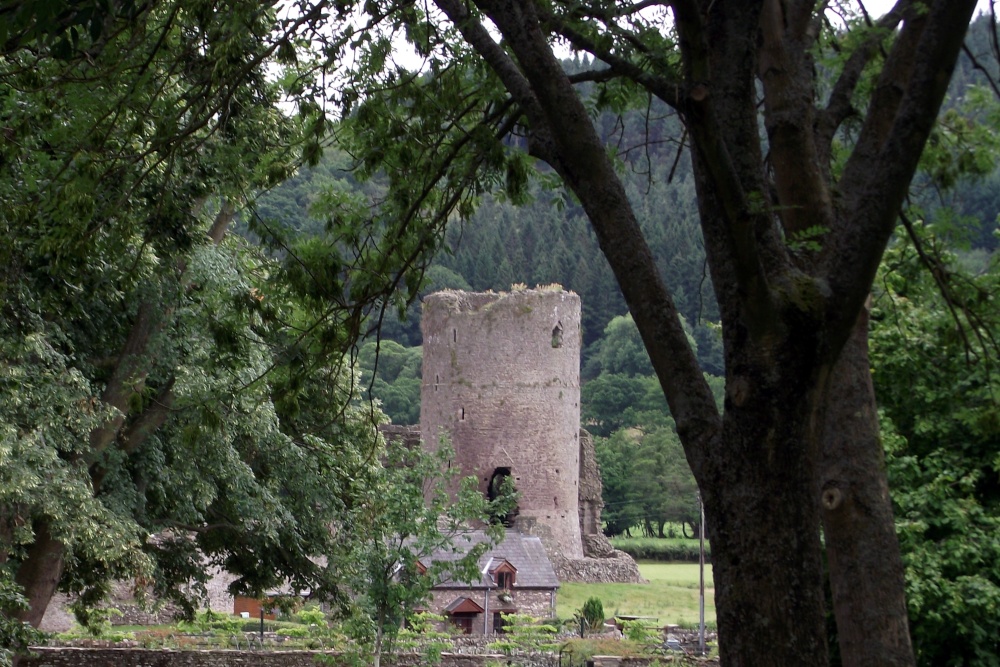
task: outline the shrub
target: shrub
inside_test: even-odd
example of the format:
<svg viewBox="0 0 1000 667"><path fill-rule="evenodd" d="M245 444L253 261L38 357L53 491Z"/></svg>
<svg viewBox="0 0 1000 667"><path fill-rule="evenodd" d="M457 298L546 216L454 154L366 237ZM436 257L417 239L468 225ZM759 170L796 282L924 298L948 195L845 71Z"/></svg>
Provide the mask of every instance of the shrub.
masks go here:
<svg viewBox="0 0 1000 667"><path fill-rule="evenodd" d="M603 626L605 618L602 601L597 597L590 597L585 602L579 613L584 620L587 628L591 631L599 631Z"/></svg>
<svg viewBox="0 0 1000 667"><path fill-rule="evenodd" d="M301 610L295 615L300 623L310 626L325 627L326 623L326 617L325 613L317 608L313 607L311 608L305 608Z"/></svg>

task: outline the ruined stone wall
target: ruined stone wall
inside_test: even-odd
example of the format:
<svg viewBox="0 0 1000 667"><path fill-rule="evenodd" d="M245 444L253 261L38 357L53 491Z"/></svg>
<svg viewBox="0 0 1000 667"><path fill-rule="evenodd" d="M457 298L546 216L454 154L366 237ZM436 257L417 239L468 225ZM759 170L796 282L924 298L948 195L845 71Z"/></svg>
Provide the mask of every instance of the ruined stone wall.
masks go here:
<svg viewBox="0 0 1000 667"><path fill-rule="evenodd" d="M464 475L475 475L484 494L497 470L508 469L520 494L518 509L521 517L535 520L554 549L570 558L582 558L579 510L579 403L580 301L577 295L558 289L535 289L504 294L445 291L425 297L422 316L423 350L421 429L426 445L435 446L441 433L450 436L455 453L455 461Z"/></svg>
<svg viewBox="0 0 1000 667"><path fill-rule="evenodd" d="M145 606L136 600L131 582L118 581L113 584L108 600L99 606L114 608L119 612L108 618L112 625L150 625L174 622L181 610L174 604L158 604L151 591L147 591L147 598ZM201 600L201 605L215 612L230 614L234 613L234 599L228 590L228 586L236 577L220 569L213 567L209 569L210 576L205 585L207 597ZM69 607L75 598L58 592L48 606L40 625L41 629L47 632L65 632L71 630L76 621Z"/></svg>
<svg viewBox="0 0 1000 667"><path fill-rule="evenodd" d="M588 557L577 559L569 559L558 557L552 558L552 565L560 582L617 583L649 583L641 575L634 559L626 553L611 548L612 553L602 557Z"/></svg>
<svg viewBox="0 0 1000 667"><path fill-rule="evenodd" d="M580 439L579 507L581 531L583 536L601 533L601 514L604 504L602 496L603 486L592 437L585 429L580 429ZM601 554L587 552L587 541L584 539L584 556L601 557Z"/></svg>

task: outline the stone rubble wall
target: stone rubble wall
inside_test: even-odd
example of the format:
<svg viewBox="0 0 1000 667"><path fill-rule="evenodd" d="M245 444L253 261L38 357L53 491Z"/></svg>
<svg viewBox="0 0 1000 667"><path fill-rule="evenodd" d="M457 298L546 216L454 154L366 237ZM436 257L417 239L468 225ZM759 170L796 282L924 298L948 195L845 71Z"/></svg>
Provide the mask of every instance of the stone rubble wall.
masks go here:
<svg viewBox="0 0 1000 667"><path fill-rule="evenodd" d="M628 554L615 550L616 557L604 558L594 558L570 559L559 557L552 559L552 563L557 576L561 582L614 583L648 583L640 574L636 563Z"/></svg>
<svg viewBox="0 0 1000 667"><path fill-rule="evenodd" d="M119 611L121 615L115 614L108 619L112 625L148 625L167 624L175 621L180 610L178 606L168 603L158 605L150 590L145 607L136 600L131 582L118 581L114 583L108 600L100 606L113 608ZM205 585L206 597L200 600L200 606L219 613L230 614L234 613L234 599L228 590L228 586L236 577L217 568L211 568L209 578ZM69 596L58 592L49 604L40 626L44 632L67 632L77 623L69 607L75 599Z"/></svg>
<svg viewBox="0 0 1000 667"><path fill-rule="evenodd" d="M314 667L322 663L316 660L321 655L331 661L325 664L344 665L349 663L337 660L337 653L308 651L252 652L230 650L188 651L108 648L100 649L60 648L37 648L35 656L22 660L23 667L231 667L235 666L272 667ZM520 667L556 667L559 663L558 655L543 653L519 654L514 655L443 653L439 665L443 667L489 667L497 665L516 665ZM627 667L647 667L662 663L663 657L607 659L601 661L601 665ZM427 663L424 655L410 655L386 656L383 664L399 667L418 667Z"/></svg>

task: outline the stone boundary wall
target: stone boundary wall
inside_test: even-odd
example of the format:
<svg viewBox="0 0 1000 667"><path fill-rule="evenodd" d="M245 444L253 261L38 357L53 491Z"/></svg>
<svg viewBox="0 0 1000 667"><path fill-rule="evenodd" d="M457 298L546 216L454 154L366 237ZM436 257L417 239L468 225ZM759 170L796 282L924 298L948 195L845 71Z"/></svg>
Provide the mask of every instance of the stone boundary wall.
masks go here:
<svg viewBox="0 0 1000 667"><path fill-rule="evenodd" d="M233 666L274 667L315 667L322 664L332 664L316 660L321 654L335 660L338 654L311 651L254 652L228 650L192 651L105 648L101 649L77 648L45 648L35 648L36 655L22 660L22 667L228 667ZM520 667L555 667L559 664L558 655L550 654L516 655L443 653L440 667L491 667L495 665L516 665ZM423 655L401 655L384 660L383 664L399 667L418 667L426 663ZM602 664L624 667L650 667L658 658L626 658L602 662Z"/></svg>

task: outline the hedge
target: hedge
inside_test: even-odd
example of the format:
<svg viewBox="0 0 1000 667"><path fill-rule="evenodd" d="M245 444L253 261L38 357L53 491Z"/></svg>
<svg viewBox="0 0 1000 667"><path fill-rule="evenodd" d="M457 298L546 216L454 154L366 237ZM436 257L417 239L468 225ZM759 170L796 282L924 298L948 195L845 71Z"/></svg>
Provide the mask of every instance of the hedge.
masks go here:
<svg viewBox="0 0 1000 667"><path fill-rule="evenodd" d="M614 547L629 554L636 560L648 560L662 562L690 562L697 563L699 559L699 541L695 539L665 538L635 538L615 537L610 540ZM710 562L710 544L706 541L705 546L706 562Z"/></svg>

